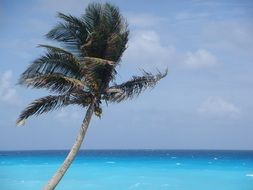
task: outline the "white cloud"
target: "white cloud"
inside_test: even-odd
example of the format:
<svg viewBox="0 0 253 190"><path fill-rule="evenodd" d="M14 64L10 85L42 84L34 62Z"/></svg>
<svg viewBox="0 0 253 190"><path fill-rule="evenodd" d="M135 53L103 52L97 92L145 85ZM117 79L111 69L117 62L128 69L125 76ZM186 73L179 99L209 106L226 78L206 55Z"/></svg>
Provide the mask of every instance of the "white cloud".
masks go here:
<svg viewBox="0 0 253 190"><path fill-rule="evenodd" d="M12 71L10 70L6 71L5 71L0 78L0 101L11 104L17 104L19 102L19 98L18 97L17 92L12 86L11 82L13 75Z"/></svg>
<svg viewBox="0 0 253 190"><path fill-rule="evenodd" d="M177 58L177 54L176 49L172 46L166 46L161 43L159 35L154 31L152 30L136 30L138 31L134 31L134 34L130 40L128 49L126 51L124 56L124 60L133 64L137 64L144 69L157 67L162 69L167 67L170 63L174 62Z"/></svg>
<svg viewBox="0 0 253 190"><path fill-rule="evenodd" d="M213 66L217 64L217 58L210 52L204 49L200 49L195 52L188 52L186 55L186 57L184 62L187 67L195 69L200 68L212 67Z"/></svg>
<svg viewBox="0 0 253 190"><path fill-rule="evenodd" d="M237 107L232 103L228 102L223 99L219 97L210 97L205 101L204 101L197 111L201 114L203 114L207 116L220 118L221 117L238 118L238 117L240 114L241 113L239 108Z"/></svg>
<svg viewBox="0 0 253 190"><path fill-rule="evenodd" d="M138 63L139 66L144 69L157 68L157 67L163 69L169 66L167 65L174 66L180 66L185 68L194 69L203 69L208 68L214 66L218 63L217 59L215 55L209 51L205 49L199 49L195 52L181 52L172 45L163 45L159 36L156 31L150 30L136 30L129 43L129 47L126 51L124 56L124 60L128 62L133 64Z"/></svg>

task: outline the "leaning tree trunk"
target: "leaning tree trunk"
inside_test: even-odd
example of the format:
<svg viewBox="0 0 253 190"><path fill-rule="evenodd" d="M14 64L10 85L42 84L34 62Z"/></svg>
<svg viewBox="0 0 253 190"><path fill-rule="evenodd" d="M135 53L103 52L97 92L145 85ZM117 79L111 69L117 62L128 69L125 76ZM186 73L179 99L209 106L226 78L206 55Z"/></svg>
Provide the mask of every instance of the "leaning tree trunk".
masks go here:
<svg viewBox="0 0 253 190"><path fill-rule="evenodd" d="M61 166L57 171L55 174L46 185L44 188L44 190L54 190L57 185L60 181L70 166L78 152L85 136L86 132L90 122L92 116L94 111L94 100L90 105L87 111L81 127L78 135L74 144L66 158Z"/></svg>

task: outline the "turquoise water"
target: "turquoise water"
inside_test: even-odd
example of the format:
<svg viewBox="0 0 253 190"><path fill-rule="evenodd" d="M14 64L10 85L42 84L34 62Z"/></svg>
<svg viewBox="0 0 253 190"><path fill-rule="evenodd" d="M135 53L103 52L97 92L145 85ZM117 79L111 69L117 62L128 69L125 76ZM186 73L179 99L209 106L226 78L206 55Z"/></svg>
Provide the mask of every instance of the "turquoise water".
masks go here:
<svg viewBox="0 0 253 190"><path fill-rule="evenodd" d="M113 150L114 151L81 151L69 170L59 185L57 190L150 190L253 190L253 152L247 151L169 151L165 150L159 151L147 150L125 151ZM24 151L0 152L0 153L0 190L32 190L41 189L47 181L53 174L65 157L68 151Z"/></svg>

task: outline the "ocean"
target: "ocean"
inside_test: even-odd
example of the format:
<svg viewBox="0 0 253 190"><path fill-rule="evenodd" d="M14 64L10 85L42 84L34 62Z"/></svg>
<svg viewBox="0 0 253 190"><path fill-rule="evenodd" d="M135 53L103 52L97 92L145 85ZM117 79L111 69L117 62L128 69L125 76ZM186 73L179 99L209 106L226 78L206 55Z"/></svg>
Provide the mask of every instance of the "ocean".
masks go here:
<svg viewBox="0 0 253 190"><path fill-rule="evenodd" d="M81 150L74 162L56 189L59 190L253 190L253 151L209 151L155 150ZM69 151L0 151L0 190L34 190L41 189L63 161Z"/></svg>

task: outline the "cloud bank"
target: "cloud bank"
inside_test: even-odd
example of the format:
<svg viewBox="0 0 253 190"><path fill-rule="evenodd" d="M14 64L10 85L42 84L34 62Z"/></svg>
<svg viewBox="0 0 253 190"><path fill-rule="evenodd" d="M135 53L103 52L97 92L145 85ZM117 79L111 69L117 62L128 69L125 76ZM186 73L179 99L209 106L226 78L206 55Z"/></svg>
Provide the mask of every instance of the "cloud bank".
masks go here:
<svg viewBox="0 0 253 190"><path fill-rule="evenodd" d="M11 81L12 81L13 73L11 70L7 70L9 71L5 71L1 76L0 74L0 101L5 103L12 104L18 104L19 102L19 100L16 89L12 86Z"/></svg>
<svg viewBox="0 0 253 190"><path fill-rule="evenodd" d="M157 67L163 69L170 66L178 66L182 68L191 69L205 69L210 68L218 64L218 59L213 53L206 49L197 49L196 51L192 51L182 52L172 45L173 44L168 45L164 45L157 32L153 30L137 30L133 31L133 35L129 42L129 46L125 54L124 59L125 61L130 63L135 64L145 69L149 69L152 67Z"/></svg>

